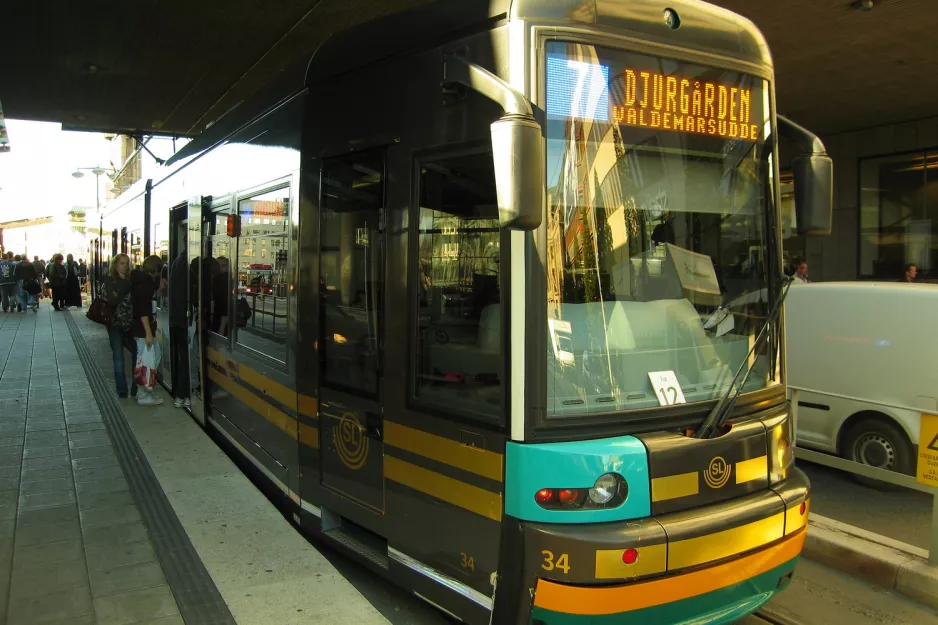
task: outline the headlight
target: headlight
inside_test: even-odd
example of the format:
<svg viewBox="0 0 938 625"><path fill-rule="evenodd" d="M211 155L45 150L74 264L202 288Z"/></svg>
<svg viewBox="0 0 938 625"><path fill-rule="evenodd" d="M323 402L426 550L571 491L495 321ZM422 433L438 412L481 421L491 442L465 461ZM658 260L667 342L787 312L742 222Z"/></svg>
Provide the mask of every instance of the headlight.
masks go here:
<svg viewBox="0 0 938 625"><path fill-rule="evenodd" d="M791 421L789 416L785 416L781 422L767 430L770 470L770 484L774 484L786 479L794 460L793 440L791 428Z"/></svg>
<svg viewBox="0 0 938 625"><path fill-rule="evenodd" d="M584 510L609 509L621 505L626 499L628 495L628 485L623 477L615 473L608 473L600 476L591 488L542 488L535 493L534 498L537 504L542 508L554 510Z"/></svg>
<svg viewBox="0 0 938 625"><path fill-rule="evenodd" d="M594 503L598 505L604 505L611 501L617 494L619 487L619 478L614 474L608 473L599 477L592 488L588 492L589 499Z"/></svg>

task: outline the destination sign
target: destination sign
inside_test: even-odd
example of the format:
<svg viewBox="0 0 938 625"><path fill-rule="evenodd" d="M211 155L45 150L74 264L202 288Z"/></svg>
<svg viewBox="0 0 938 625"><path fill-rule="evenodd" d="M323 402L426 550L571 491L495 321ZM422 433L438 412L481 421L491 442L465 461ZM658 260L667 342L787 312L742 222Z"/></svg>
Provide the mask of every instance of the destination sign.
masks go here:
<svg viewBox="0 0 938 625"><path fill-rule="evenodd" d="M743 73L628 52L602 50L594 56L569 54L563 44L555 44L547 56L546 113L550 116L614 123L624 127L659 129L732 140L763 141L765 121L765 81Z"/></svg>
<svg viewBox="0 0 938 625"><path fill-rule="evenodd" d="M610 88L611 108L614 121L622 125L665 129L732 139L759 140L762 126L762 115L753 116L754 110L761 111L761 93L734 83L730 85L641 70L626 69L614 81Z"/></svg>

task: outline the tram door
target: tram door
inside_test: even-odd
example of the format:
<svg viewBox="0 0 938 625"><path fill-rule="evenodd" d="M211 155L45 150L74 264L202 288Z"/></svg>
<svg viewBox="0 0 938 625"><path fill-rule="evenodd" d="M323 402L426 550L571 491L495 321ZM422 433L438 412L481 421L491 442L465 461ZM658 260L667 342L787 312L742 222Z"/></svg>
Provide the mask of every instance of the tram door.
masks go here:
<svg viewBox="0 0 938 625"><path fill-rule="evenodd" d="M383 439L383 417L381 405L382 317L385 257L384 208L384 150L360 153L324 160L321 181L320 226L320 389L321 474L323 486L381 514L384 509Z"/></svg>

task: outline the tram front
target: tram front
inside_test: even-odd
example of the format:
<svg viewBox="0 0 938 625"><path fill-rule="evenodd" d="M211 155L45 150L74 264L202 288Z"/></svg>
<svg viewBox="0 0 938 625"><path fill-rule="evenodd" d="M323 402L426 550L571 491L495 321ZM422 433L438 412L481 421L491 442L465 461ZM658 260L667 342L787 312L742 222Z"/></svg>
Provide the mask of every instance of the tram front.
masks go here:
<svg viewBox="0 0 938 625"><path fill-rule="evenodd" d="M546 213L532 233L512 232L511 357L512 386L511 437L506 453L505 521L493 619L498 622L571 623L732 623L756 610L788 583L805 540L809 503L808 479L793 466L791 419L784 386L780 304L787 287L780 265L778 142L770 60L762 35L746 20L702 3L678 2L678 11L656 2L589 3L593 11L574 24L543 15L544 3L531 3L543 13L524 16L524 2L514 5L519 25L512 42L525 41L531 102L544 112ZM792 139L806 148L793 159L799 231L821 235L830 221L831 168L820 141L792 124Z"/></svg>

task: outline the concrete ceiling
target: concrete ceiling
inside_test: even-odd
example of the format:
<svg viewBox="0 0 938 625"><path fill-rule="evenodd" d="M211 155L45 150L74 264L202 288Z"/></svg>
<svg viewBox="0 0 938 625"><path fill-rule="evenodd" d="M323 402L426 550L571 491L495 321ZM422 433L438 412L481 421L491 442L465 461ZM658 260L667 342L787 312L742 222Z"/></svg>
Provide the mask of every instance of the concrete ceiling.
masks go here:
<svg viewBox="0 0 938 625"><path fill-rule="evenodd" d="M256 0L177 0L88 4L59 0L8 3L4 11L5 35L0 40L0 97L7 117L59 121L71 128L196 134L236 103L251 95L291 62L308 57L328 34L387 13L423 4L429 0L282 0L273 4ZM938 96L938 0L876 0L872 12L852 10L850 0L716 0L719 4L751 18L764 32L776 58L778 110L823 134L934 115Z"/></svg>

